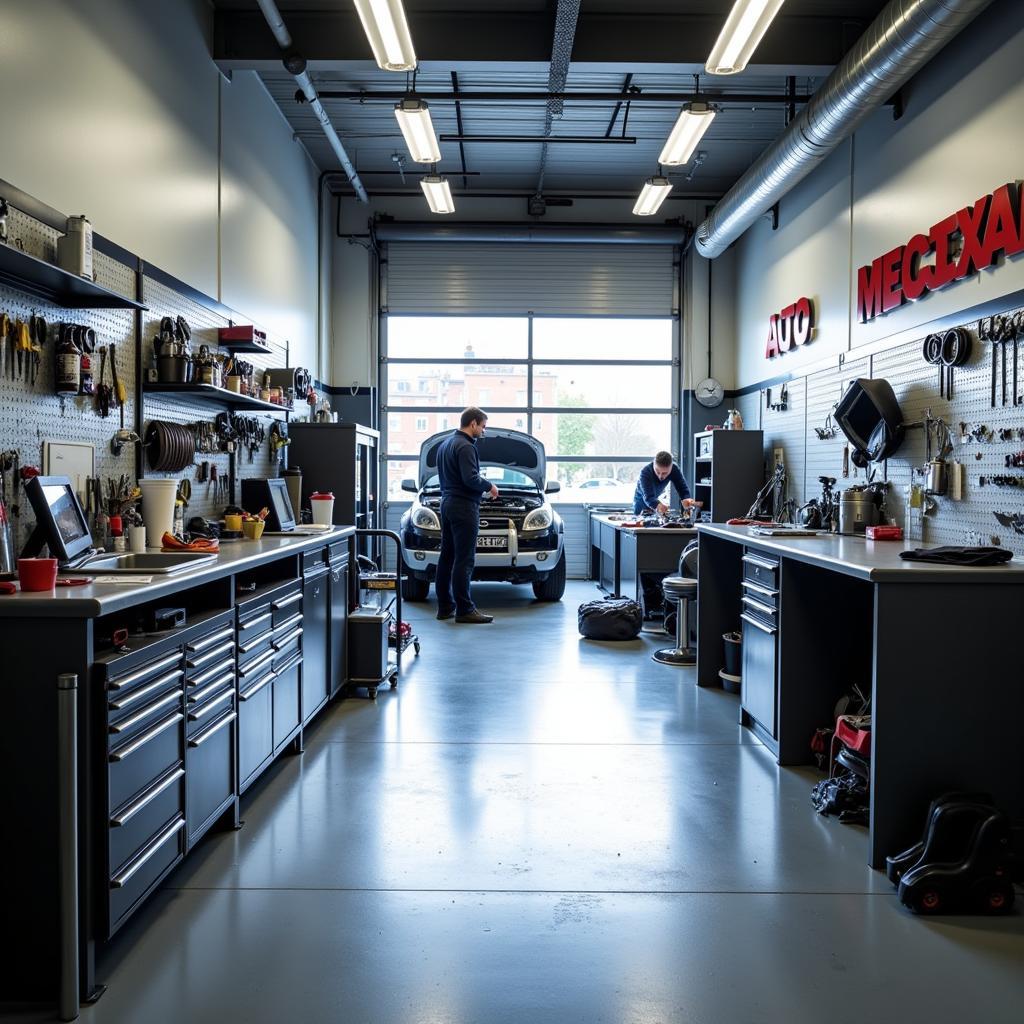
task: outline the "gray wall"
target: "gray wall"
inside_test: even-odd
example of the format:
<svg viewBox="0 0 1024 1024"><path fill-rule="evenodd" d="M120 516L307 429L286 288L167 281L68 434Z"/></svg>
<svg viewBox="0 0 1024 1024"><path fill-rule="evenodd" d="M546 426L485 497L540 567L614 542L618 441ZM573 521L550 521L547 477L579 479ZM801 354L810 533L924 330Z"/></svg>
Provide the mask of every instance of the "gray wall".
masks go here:
<svg viewBox="0 0 1024 1024"><path fill-rule="evenodd" d="M924 334L926 325L963 318L964 312L991 304L1007 306L1024 287L1024 257L1019 257L862 325L856 318L856 269L1010 180L1018 180L1024 160L1024 138L1019 131L1024 92L1020 58L1024 45L1024 5L1014 0L998 0L911 82L905 92L906 114L896 122L888 110L877 111L857 134L781 201L780 229L773 231L768 220L759 221L736 245L737 281L735 296L737 385L743 387L826 360L868 345L907 341ZM768 360L764 356L769 316L804 294L817 301L819 326L815 340L801 350Z"/></svg>
<svg viewBox="0 0 1024 1024"><path fill-rule="evenodd" d="M316 170L254 73L236 74L231 83L221 78L209 55L214 14L207 0L0 0L0 176L67 214L86 213L97 231L292 342L293 362L316 368Z"/></svg>

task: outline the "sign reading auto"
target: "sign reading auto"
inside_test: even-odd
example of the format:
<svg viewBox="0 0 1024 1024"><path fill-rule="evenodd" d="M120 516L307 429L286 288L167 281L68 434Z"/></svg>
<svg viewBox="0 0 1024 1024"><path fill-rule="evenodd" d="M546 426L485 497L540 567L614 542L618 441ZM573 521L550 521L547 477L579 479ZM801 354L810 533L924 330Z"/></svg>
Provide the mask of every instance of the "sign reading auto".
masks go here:
<svg viewBox="0 0 1024 1024"><path fill-rule="evenodd" d="M1024 223L1021 216L1021 185L1009 183L933 225L926 234L919 234L858 270L857 289L857 308L860 322L865 323L910 301L916 301L930 291L938 290L993 265L1001 254L1012 256L1024 250ZM933 254L934 262L923 262Z"/></svg>
<svg viewBox="0 0 1024 1024"><path fill-rule="evenodd" d="M779 313L771 316L765 356L769 358L788 352L793 348L801 346L812 340L814 329L814 309L811 300L805 297L785 308Z"/></svg>

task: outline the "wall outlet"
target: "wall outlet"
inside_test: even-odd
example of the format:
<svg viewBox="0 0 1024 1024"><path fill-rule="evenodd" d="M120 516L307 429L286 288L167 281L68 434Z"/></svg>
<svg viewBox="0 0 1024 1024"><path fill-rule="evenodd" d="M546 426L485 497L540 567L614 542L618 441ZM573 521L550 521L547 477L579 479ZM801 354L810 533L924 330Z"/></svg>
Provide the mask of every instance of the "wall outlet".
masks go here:
<svg viewBox="0 0 1024 1024"><path fill-rule="evenodd" d="M773 448L774 461L774 465L784 465L784 448Z"/></svg>

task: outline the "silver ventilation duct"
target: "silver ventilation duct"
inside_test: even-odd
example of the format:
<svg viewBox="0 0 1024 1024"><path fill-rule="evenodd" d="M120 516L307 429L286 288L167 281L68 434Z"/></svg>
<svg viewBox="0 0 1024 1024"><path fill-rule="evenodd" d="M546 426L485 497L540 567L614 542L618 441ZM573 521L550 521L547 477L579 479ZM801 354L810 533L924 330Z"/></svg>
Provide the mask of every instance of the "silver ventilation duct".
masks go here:
<svg viewBox="0 0 1024 1024"><path fill-rule="evenodd" d="M891 0L779 139L754 163L720 201L695 233L698 254L710 259L718 256L822 161L954 37L993 1L989 0Z"/></svg>
<svg viewBox="0 0 1024 1024"><path fill-rule="evenodd" d="M349 181L361 202L368 203L369 198L358 174L320 101L316 90L305 68L305 60L290 55L293 41L274 0L257 0L258 5L281 50L285 52L284 67L295 77L296 82L319 121L324 134L340 162Z"/></svg>

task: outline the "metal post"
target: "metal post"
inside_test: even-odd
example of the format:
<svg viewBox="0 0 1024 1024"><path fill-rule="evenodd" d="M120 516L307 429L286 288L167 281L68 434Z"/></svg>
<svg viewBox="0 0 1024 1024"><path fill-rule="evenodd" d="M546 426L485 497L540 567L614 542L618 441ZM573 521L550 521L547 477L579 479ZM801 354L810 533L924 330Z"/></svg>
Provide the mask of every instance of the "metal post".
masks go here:
<svg viewBox="0 0 1024 1024"><path fill-rule="evenodd" d="M77 794L77 697L78 678L75 673L58 675L58 845L60 932L60 955L59 1020L72 1021L79 1017L79 926Z"/></svg>

